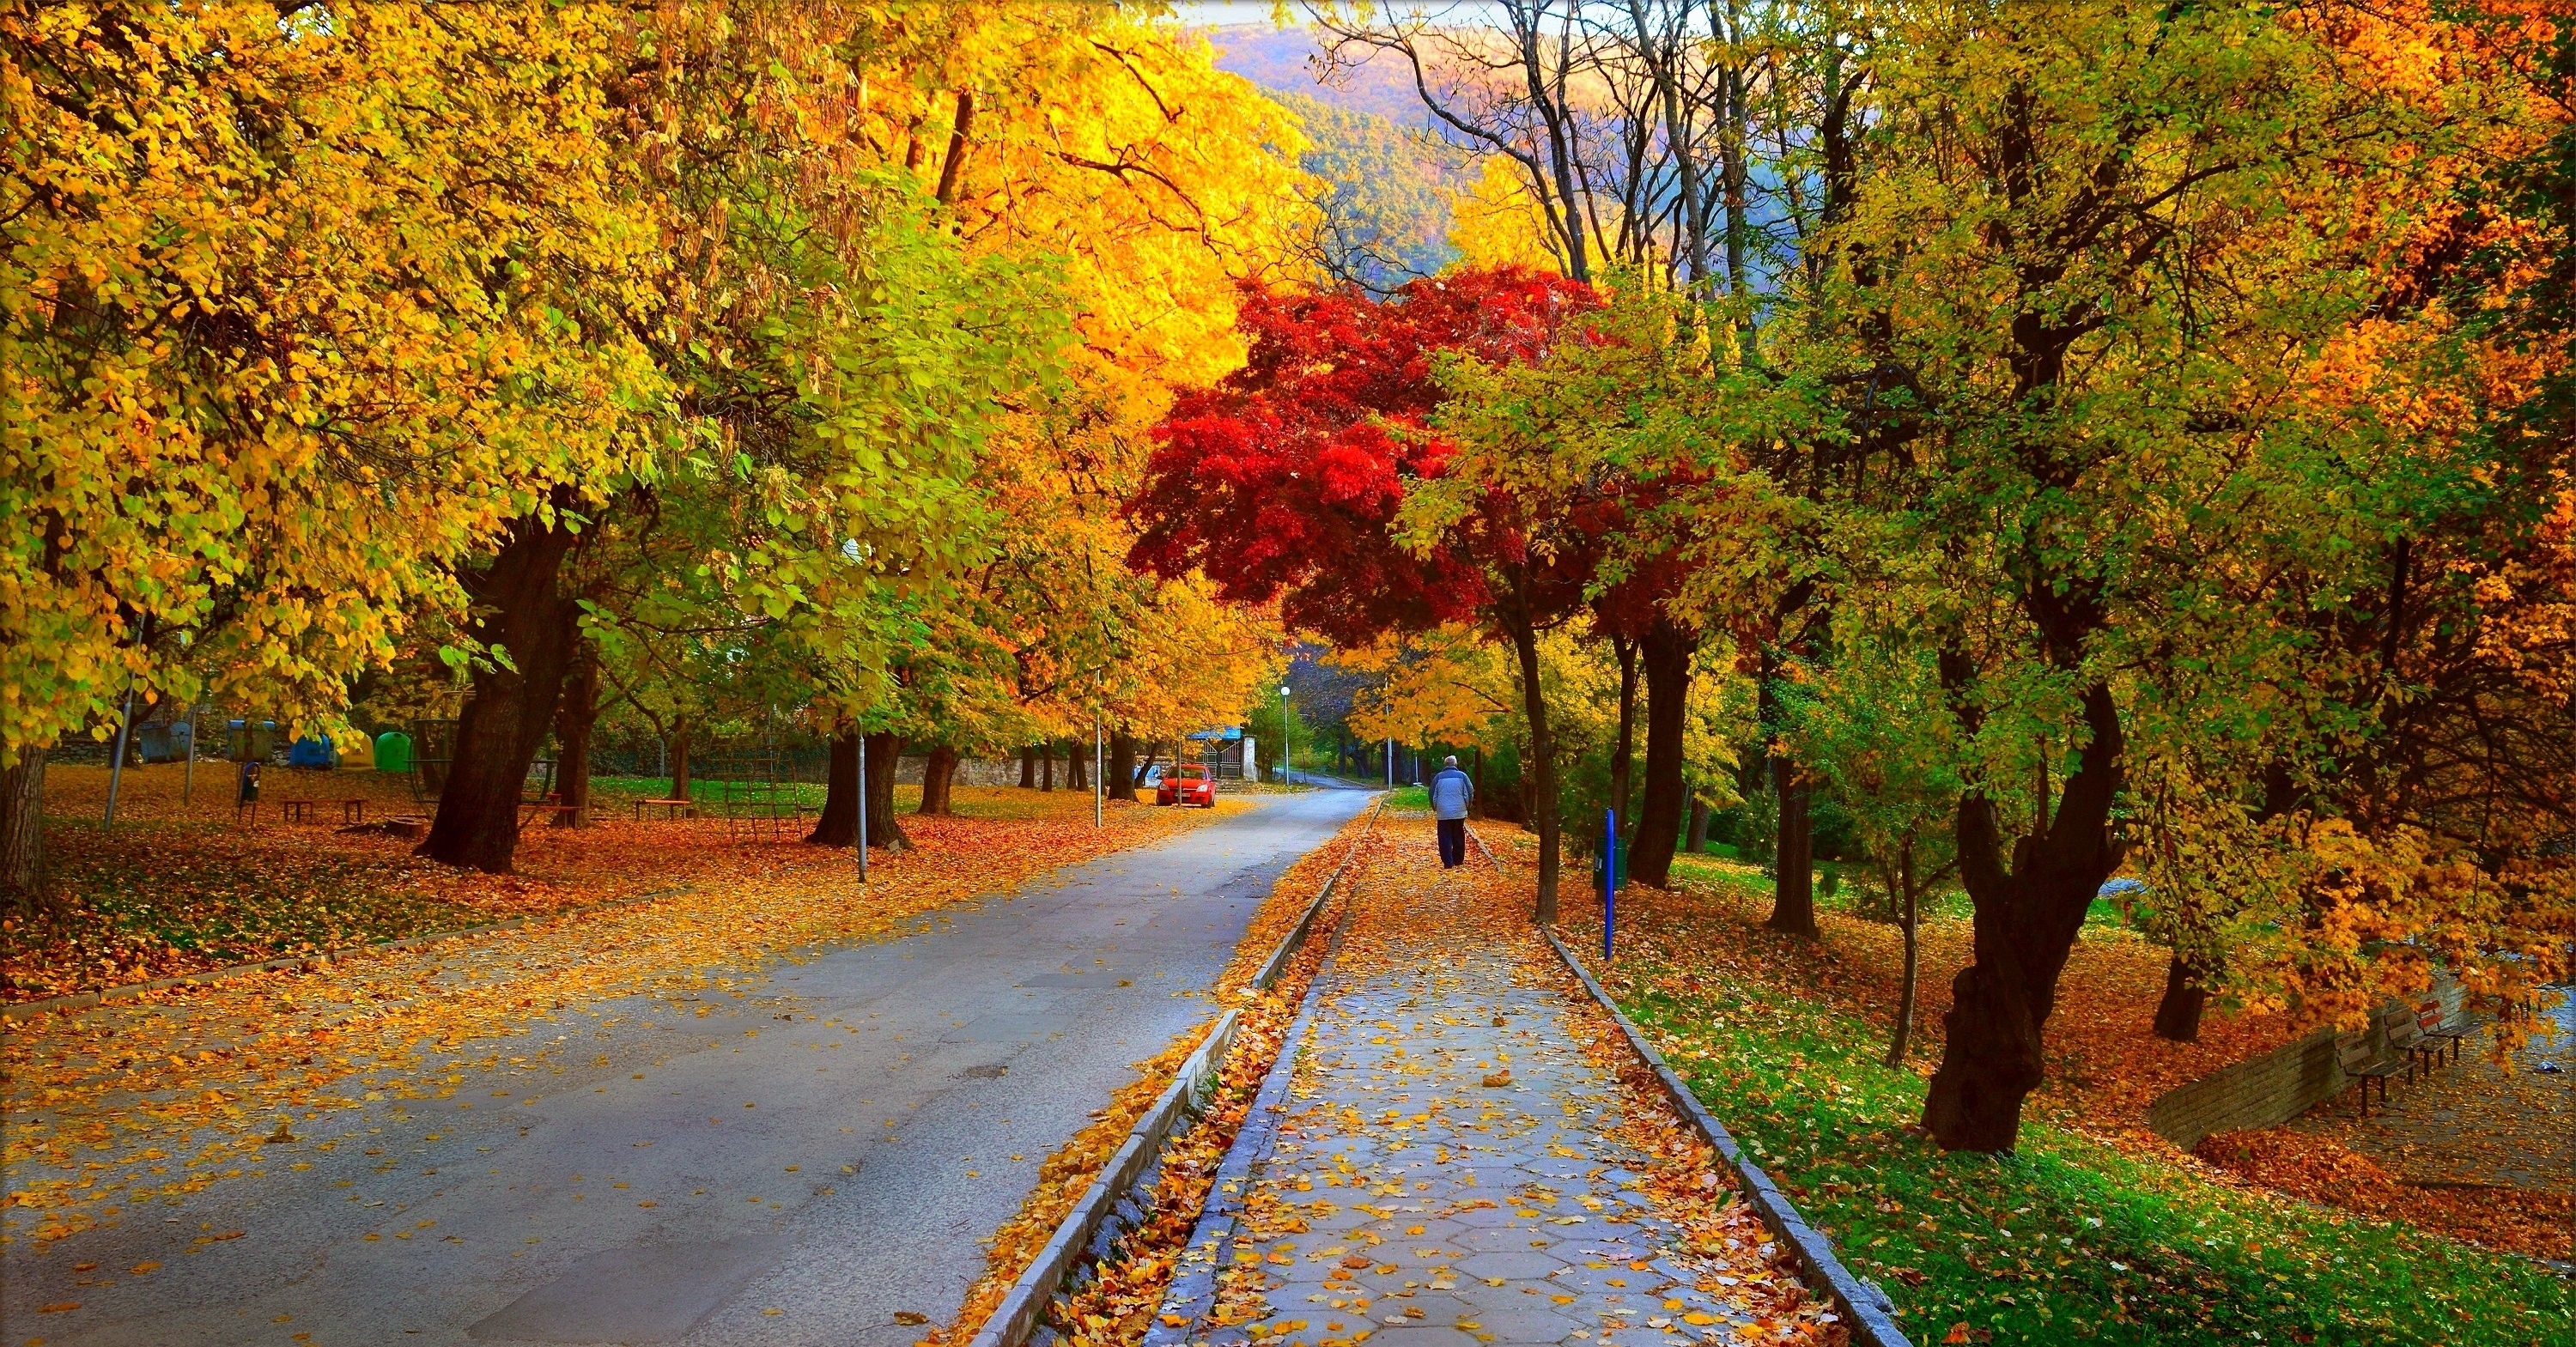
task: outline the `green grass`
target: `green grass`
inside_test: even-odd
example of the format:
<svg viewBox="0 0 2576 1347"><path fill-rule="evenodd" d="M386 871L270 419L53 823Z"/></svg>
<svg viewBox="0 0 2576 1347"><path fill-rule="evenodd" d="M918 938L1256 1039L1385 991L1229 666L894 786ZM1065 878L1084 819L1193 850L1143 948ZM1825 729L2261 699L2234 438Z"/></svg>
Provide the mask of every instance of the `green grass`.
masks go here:
<svg viewBox="0 0 2576 1347"><path fill-rule="evenodd" d="M2180 1167L2132 1157L2059 1128L2025 1120L2020 1150L2011 1156L1946 1155L1902 1128L1919 1116L1925 1081L1880 1065L1885 1043L1876 1031L1835 1009L1701 970L1670 970L1644 953L1622 957L1613 993L1715 1113L1833 1239L1852 1270L1888 1289L1916 1343L1940 1343L1961 1323L1975 1341L2048 1343L2557 1344L2576 1343L2576 1295L2544 1266L2422 1233L2209 1182Z"/></svg>
<svg viewBox="0 0 2576 1347"><path fill-rule="evenodd" d="M1387 796L1386 803L1388 808L1428 811L1430 807L1427 786L1419 785L1396 787Z"/></svg>

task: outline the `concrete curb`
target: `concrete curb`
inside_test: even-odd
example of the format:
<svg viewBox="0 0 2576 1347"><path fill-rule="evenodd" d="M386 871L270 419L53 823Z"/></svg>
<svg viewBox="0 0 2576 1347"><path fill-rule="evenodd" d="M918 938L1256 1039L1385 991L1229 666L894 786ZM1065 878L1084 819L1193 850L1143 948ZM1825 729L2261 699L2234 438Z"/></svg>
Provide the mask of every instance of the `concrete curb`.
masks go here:
<svg viewBox="0 0 2576 1347"><path fill-rule="evenodd" d="M1149 1325L1141 1347L1174 1347L1187 1342L1216 1299L1218 1275L1225 1266L1242 1213L1242 1200L1249 1187L1252 1170L1267 1160L1274 1149L1293 1072L1296 1048L1310 1030L1323 975L1321 969L1282 1039L1282 1048L1246 1113L1246 1122L1212 1180L1206 1204L1187 1241L1175 1260L1175 1269L1156 1317ZM1169 1324L1164 1315L1184 1321L1178 1328Z"/></svg>
<svg viewBox="0 0 2576 1347"><path fill-rule="evenodd" d="M1156 1157L1162 1145L1218 1067L1239 1023L1240 1011L1227 1010L1154 1103L971 1341L970 1347L1017 1347L1026 1341L1043 1308L1091 1242L1116 1201Z"/></svg>
<svg viewBox="0 0 2576 1347"><path fill-rule="evenodd" d="M1355 855L1360 844L1366 840L1384 806L1384 798L1382 794L1373 805L1370 816L1361 833L1301 915L1300 919L1253 976L1251 985L1265 991L1274 984L1288 962L1302 945L1313 922Z"/></svg>
<svg viewBox="0 0 2576 1347"><path fill-rule="evenodd" d="M1240 1020L1240 1010L1227 1010L1142 1118L968 1344L972 1347L1022 1347L1036 1326L1041 1313L1090 1246L1117 1201L1157 1159L1162 1148L1221 1067ZM1273 984L1310 933L1313 922L1372 829L1384 802L1380 796L1360 834L1284 938L1254 974L1250 985L1265 990Z"/></svg>
<svg viewBox="0 0 2576 1347"><path fill-rule="evenodd" d="M1795 1253L1810 1288L1824 1288L1844 1317L1854 1342L1862 1347L1912 1347L1892 1316L1894 1306L1876 1286L1856 1278L1839 1260L1828 1237L1807 1224L1793 1203L1762 1169L1747 1159L1741 1147L1656 1051L1554 931L1540 928L1552 948L1624 1034L1633 1051L1652 1069L1669 1100L1734 1169L1743 1192L1768 1227Z"/></svg>
<svg viewBox="0 0 2576 1347"><path fill-rule="evenodd" d="M323 951L317 953L221 967L196 973L0 1006L0 1022L13 1023L48 1013L70 1013L113 1001L131 999L156 991L210 984L253 973L293 969L306 970L360 954L406 949L467 936L505 931L543 921L613 910L687 892L686 885L546 914Z"/></svg>

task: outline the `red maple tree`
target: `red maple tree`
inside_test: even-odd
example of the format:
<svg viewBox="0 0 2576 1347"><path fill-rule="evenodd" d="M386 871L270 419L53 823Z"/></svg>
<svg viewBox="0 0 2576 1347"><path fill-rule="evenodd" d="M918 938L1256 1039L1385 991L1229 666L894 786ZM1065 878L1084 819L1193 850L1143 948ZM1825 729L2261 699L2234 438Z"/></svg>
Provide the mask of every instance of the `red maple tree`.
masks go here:
<svg viewBox="0 0 2576 1347"><path fill-rule="evenodd" d="M1599 534L1497 490L1437 546L1416 554L1391 533L1411 483L1441 476L1452 452L1431 423L1444 395L1434 373L1441 352L1460 352L1492 365L1535 362L1575 319L1602 305L1589 285L1521 267L1479 268L1412 282L1380 302L1351 289L1298 294L1247 285L1237 327L1251 338L1247 365L1212 388L1184 393L1159 428L1144 488L1128 507L1141 532L1130 560L1169 578L1199 569L1233 602L1280 602L1285 622L1347 645L1453 621L1477 623L1512 644L1524 668L1535 827L1540 839L1539 918L1553 918L1559 853L1553 742L1535 672L1537 631L1582 610ZM1574 545L1531 546L1538 531Z"/></svg>
<svg viewBox="0 0 2576 1347"><path fill-rule="evenodd" d="M1158 428L1144 488L1128 507L1141 533L1130 560L1169 578L1200 569L1237 603L1281 602L1287 623L1345 644L1359 644L1385 632L1480 620L1491 601L1484 541L1508 548L1510 530L1479 529L1456 545L1415 557L1390 532L1410 481L1439 476L1450 450L1428 423L1442 396L1432 370L1438 353L1458 350L1494 364L1532 360L1569 317L1599 306L1587 285L1519 267L1500 267L1417 280L1379 302L1354 289L1295 294L1246 283L1236 326L1251 339L1246 365L1213 387L1185 392Z"/></svg>

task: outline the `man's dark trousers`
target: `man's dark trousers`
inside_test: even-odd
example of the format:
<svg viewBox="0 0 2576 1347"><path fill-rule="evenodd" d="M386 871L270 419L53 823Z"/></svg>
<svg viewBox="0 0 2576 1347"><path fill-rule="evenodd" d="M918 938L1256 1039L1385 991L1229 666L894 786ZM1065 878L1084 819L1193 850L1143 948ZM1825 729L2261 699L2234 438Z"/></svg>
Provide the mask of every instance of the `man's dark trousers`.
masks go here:
<svg viewBox="0 0 2576 1347"><path fill-rule="evenodd" d="M1464 819L1439 819L1437 823L1439 849L1444 868L1453 868L1463 864L1466 851L1466 828Z"/></svg>

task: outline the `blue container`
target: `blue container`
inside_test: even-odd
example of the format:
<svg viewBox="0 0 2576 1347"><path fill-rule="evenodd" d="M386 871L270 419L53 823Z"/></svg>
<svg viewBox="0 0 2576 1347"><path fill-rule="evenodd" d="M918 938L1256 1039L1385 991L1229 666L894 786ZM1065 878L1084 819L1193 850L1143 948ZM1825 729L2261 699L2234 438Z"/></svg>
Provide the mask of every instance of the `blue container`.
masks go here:
<svg viewBox="0 0 2576 1347"><path fill-rule="evenodd" d="M289 749L288 764L291 768L328 769L336 765L336 757L328 736L318 738L308 737L297 739Z"/></svg>

